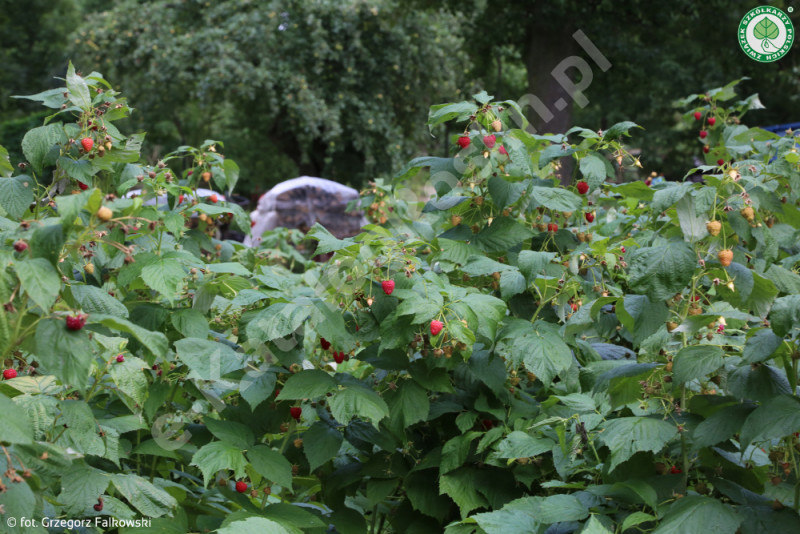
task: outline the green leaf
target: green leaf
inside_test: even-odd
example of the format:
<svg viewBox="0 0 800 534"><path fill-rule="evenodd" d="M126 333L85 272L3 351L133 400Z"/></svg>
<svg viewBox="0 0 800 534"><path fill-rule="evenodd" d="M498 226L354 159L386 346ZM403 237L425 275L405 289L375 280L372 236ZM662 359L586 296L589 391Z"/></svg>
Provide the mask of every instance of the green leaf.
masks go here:
<svg viewBox="0 0 800 534"><path fill-rule="evenodd" d="M20 219L34 200L34 195L33 190L34 182L32 178L26 175L22 175L10 178L0 178L0 205L8 215L15 219Z"/></svg>
<svg viewBox="0 0 800 534"><path fill-rule="evenodd" d="M69 287L73 296L84 312L106 314L126 318L128 317L128 309L118 300L108 294L108 292L98 287L78 284L74 284Z"/></svg>
<svg viewBox="0 0 800 534"><path fill-rule="evenodd" d="M606 181L606 170L605 163L601 156L591 153L580 160L580 170L584 178L590 186L590 192L599 187Z"/></svg>
<svg viewBox="0 0 800 534"><path fill-rule="evenodd" d="M54 224L40 227L35 230L29 244L30 245L31 253L34 258L44 258L54 266L58 263L59 258L63 244L64 236L63 228L61 224Z"/></svg>
<svg viewBox="0 0 800 534"><path fill-rule="evenodd" d="M545 267L556 257L556 253L535 251L521 251L518 257L518 265L528 284L533 283L538 276L543 275Z"/></svg>
<svg viewBox="0 0 800 534"><path fill-rule="evenodd" d="M247 452L247 459L256 471L265 478L291 491L292 487L292 468L290 463L280 452L276 451L265 445L259 445Z"/></svg>
<svg viewBox="0 0 800 534"><path fill-rule="evenodd" d="M290 376L285 383L277 400L288 400L311 399L321 397L334 390L336 386L335 380L327 373L321 370L315 369L307 369Z"/></svg>
<svg viewBox="0 0 800 534"><path fill-rule="evenodd" d="M62 504L66 513L75 515L82 514L93 505L97 503L98 497L104 494L111 480L111 475L87 465L81 460L76 460L68 470L61 474L61 491L57 501Z"/></svg>
<svg viewBox="0 0 800 534"><path fill-rule="evenodd" d="M66 138L63 127L60 123L53 123L48 125L34 128L28 131L23 138L22 143L22 149L26 159L30 162L34 170L38 174L42 174L44 167L54 164L57 160L59 155L57 144L66 140Z"/></svg>
<svg viewBox="0 0 800 534"><path fill-rule="evenodd" d="M239 384L239 390L241 397L250 404L251 410L255 410L259 405L270 397L275 389L276 379L276 374L265 370L260 369L258 370L249 370L241 380Z"/></svg>
<svg viewBox="0 0 800 534"><path fill-rule="evenodd" d="M653 199L651 205L651 209L655 212L661 212L672 206L686 195L691 189L691 184L685 183L680 184L671 182L667 182L666 188L656 191L653 195Z"/></svg>
<svg viewBox="0 0 800 534"><path fill-rule="evenodd" d="M144 516L149 517L161 517L177 507L178 503L172 495L141 477L133 474L114 474L111 480L121 496Z"/></svg>
<svg viewBox="0 0 800 534"><path fill-rule="evenodd" d="M216 531L219 534L295 534L300 531L294 529L289 530L279 523L262 517L250 517L241 521L235 521Z"/></svg>
<svg viewBox="0 0 800 534"><path fill-rule="evenodd" d="M217 438L228 443L235 445L243 449L247 449L255 443L255 438L251 428L239 422L215 419L209 417L205 417L204 422L208 430Z"/></svg>
<svg viewBox="0 0 800 534"><path fill-rule="evenodd" d="M473 243L482 250L489 252L504 252L532 236L533 232L528 228L510 217L499 217L493 220L492 225L484 226L478 234L474 236Z"/></svg>
<svg viewBox="0 0 800 534"><path fill-rule="evenodd" d="M142 280L152 289L159 292L163 296L170 301L174 300L186 274L184 267L173 257L164 256L156 258L141 269L141 274Z"/></svg>
<svg viewBox="0 0 800 534"><path fill-rule="evenodd" d="M667 300L685 288L692 278L697 260L693 248L686 242L670 241L661 246L640 248L631 253L629 263L630 285L632 290L638 293L647 295L654 300Z"/></svg>
<svg viewBox="0 0 800 534"><path fill-rule="evenodd" d="M586 524L580 534L614 534L609 530L598 520L596 515L593 515ZM634 512L637 513L642 513L640 512Z"/></svg>
<svg viewBox="0 0 800 534"><path fill-rule="evenodd" d="M242 265L236 262L224 262L226 263L208 264L207 267L207 271L214 273L224 273L245 276L250 276L253 274Z"/></svg>
<svg viewBox="0 0 800 534"><path fill-rule="evenodd" d="M115 361L109 368L109 372L118 389L133 400L136 404L143 405L147 397L147 393L150 385L143 370L148 367L146 362L134 356L126 356L123 362L120 363Z"/></svg>
<svg viewBox="0 0 800 534"><path fill-rule="evenodd" d="M753 26L753 33L755 38L763 40L766 39L776 39L779 35L779 27L767 16L765 16Z"/></svg>
<svg viewBox="0 0 800 534"><path fill-rule="evenodd" d="M467 117L476 113L479 108L472 102L460 102L458 103L450 103L434 105L430 107L427 123L431 131L437 125L449 121L458 117Z"/></svg>
<svg viewBox="0 0 800 534"><path fill-rule="evenodd" d="M7 149L0 145L0 177L8 177L12 175L14 170L13 166L11 165L10 160Z"/></svg>
<svg viewBox="0 0 800 534"><path fill-rule="evenodd" d="M89 405L85 401L71 400L60 402L61 413L58 422L65 428L56 443L64 448L69 447L84 455L103 456L106 450L103 440L98 434L97 423Z"/></svg>
<svg viewBox="0 0 800 534"><path fill-rule="evenodd" d="M526 188L526 184L522 183L510 182L499 176L493 176L489 178L488 186L489 194L498 208L504 208L517 202Z"/></svg>
<svg viewBox="0 0 800 534"><path fill-rule="evenodd" d="M204 380L218 380L229 373L242 369L245 365L246 355L235 351L226 344L204 339L185 338L175 342L177 357L188 365L191 370L190 377L195 377Z"/></svg>
<svg viewBox="0 0 800 534"><path fill-rule="evenodd" d="M724 353L720 347L709 345L697 345L682 348L674 358L673 363L673 380L676 385L681 385L694 379L704 381L706 376L720 368L724 365L723 357Z"/></svg>
<svg viewBox="0 0 800 534"><path fill-rule="evenodd" d="M111 329L117 331L127 333L132 335L146 347L150 352L159 357L163 357L166 353L168 348L168 342L166 336L159 332L153 332L134 324L127 320L122 318L98 314L89 315L89 322L98 323Z"/></svg>
<svg viewBox="0 0 800 534"><path fill-rule="evenodd" d="M537 203L545 208L561 212L574 212L581 208L583 199L570 191L565 189L552 187L533 186L530 191L532 197Z"/></svg>
<svg viewBox="0 0 800 534"><path fill-rule="evenodd" d="M0 426L0 442L27 444L33 442L33 430L27 419L19 418L19 409L14 402L4 395L0 393Z"/></svg>
<svg viewBox="0 0 800 534"><path fill-rule="evenodd" d="M521 431L513 431L496 446L497 454L497 458L527 458L536 456L551 451L555 443L552 439L535 437Z"/></svg>
<svg viewBox="0 0 800 534"><path fill-rule="evenodd" d="M747 333L747 339L745 343L742 356L745 361L749 363L757 363L769 360L783 342L782 338L778 336L769 328L760 328L756 329L750 329Z"/></svg>
<svg viewBox="0 0 800 534"><path fill-rule="evenodd" d="M774 263L765 273L765 277L774 283L780 292L791 294L800 294L800 275L797 274Z"/></svg>
<svg viewBox="0 0 800 534"><path fill-rule="evenodd" d="M643 523L654 522L658 520L655 516L642 512L637 511L627 516L623 522L621 527L621 531L624 532L634 527Z"/></svg>
<svg viewBox="0 0 800 534"><path fill-rule="evenodd" d="M753 405L743 404L735 404L733 405L724 407L715 412L709 417L696 426L692 434L692 444L695 450L696 450L728 440L736 434L741 432L742 426L746 419L755 408Z"/></svg>
<svg viewBox="0 0 800 534"><path fill-rule="evenodd" d="M777 298L774 302L769 315L770 322L773 330L778 336L785 336L800 324L800 295L792 295L784 297Z"/></svg>
<svg viewBox="0 0 800 534"><path fill-rule="evenodd" d="M706 497L690 495L675 501L669 508L658 527L654 530L652 534L679 534L712 532L720 534L734 534L739 525L743 519L735 511L718 500Z"/></svg>
<svg viewBox="0 0 800 534"><path fill-rule="evenodd" d="M318 223L315 223L306 235L307 238L318 240L318 245L315 251L318 254L326 254L330 252L334 252L348 247L354 244L352 239L341 240L332 235L330 232Z"/></svg>
<svg viewBox="0 0 800 534"><path fill-rule="evenodd" d="M71 60L68 65L68 69L66 79L66 84L70 101L76 106L87 112L91 109L92 103L87 83L81 76L77 75Z"/></svg>
<svg viewBox="0 0 800 534"><path fill-rule="evenodd" d="M37 326L35 339L36 347L36 355L42 365L44 371L57 377L62 383L81 388L85 387L88 382L89 372L93 361L92 348L85 333L70 331L66 328L63 320L49 319L42 319Z"/></svg>
<svg viewBox="0 0 800 534"><path fill-rule="evenodd" d="M475 314L479 318L478 333L488 339L494 341L497 325L505 316L507 308L505 302L493 296L479 293L471 293L462 300Z"/></svg>
<svg viewBox="0 0 800 534"><path fill-rule="evenodd" d="M204 339L208 337L209 331L208 323L204 315L199 311L192 309L181 309L172 313L170 317L173 325L184 337L193 338Z"/></svg>
<svg viewBox="0 0 800 534"><path fill-rule="evenodd" d="M664 324L669 315L669 310L663 302L651 301L646 295L626 295L622 301L618 301L616 311L619 320L632 336L635 345L639 345L647 338L659 330Z"/></svg>
<svg viewBox="0 0 800 534"><path fill-rule="evenodd" d="M331 414L341 424L346 425L356 416L369 419L372 424L377 428L380 421L385 417L389 416L389 409L384 400L373 390L360 387L348 387L335 393L330 400Z"/></svg>
<svg viewBox="0 0 800 534"><path fill-rule="evenodd" d="M28 260L22 260L16 263L15 268L23 288L28 295L43 311L48 312L58 296L61 286L61 280L59 274L50 262L43 258L37 258Z"/></svg>
<svg viewBox="0 0 800 534"><path fill-rule="evenodd" d="M430 407L430 402L428 398L426 390L411 380L402 380L398 385L396 390L387 392L386 397L386 401L389 407L389 423L397 430L401 431L410 427L415 423L427 420Z"/></svg>
<svg viewBox="0 0 800 534"><path fill-rule="evenodd" d="M220 441L214 441L205 445L195 452L192 459L191 465L197 466L202 471L205 487L208 487L209 483L213 481L213 477L216 472L222 470L233 470L235 478L241 478L245 476L246 461L242 449L234 445Z"/></svg>
<svg viewBox="0 0 800 534"><path fill-rule="evenodd" d="M462 468L441 476L439 482L440 494L445 494L452 498L459 508L463 520L472 510L483 507L488 507L488 503L484 497L479 493L476 487L476 470L472 468Z"/></svg>
<svg viewBox="0 0 800 534"><path fill-rule="evenodd" d="M608 130L606 130L603 136L603 140L613 140L623 135L630 136L629 130L633 128L643 128L636 123L629 121L624 121L615 124L611 126Z"/></svg>
<svg viewBox="0 0 800 534"><path fill-rule="evenodd" d="M635 453L643 451L650 451L656 454L662 450L667 443L677 435L677 429L676 425L662 420L645 417L621 417L607 422L600 437L603 442L608 446L611 452L611 462L608 469L612 472L615 467L632 457Z"/></svg>
<svg viewBox="0 0 800 534"><path fill-rule="evenodd" d="M571 155L577 151L576 149L560 143L548 146L540 152L538 167L542 169L554 160L563 157Z"/></svg>
<svg viewBox="0 0 800 534"><path fill-rule="evenodd" d="M780 395L766 401L748 416L742 428L740 436L740 442L744 448L751 443L784 437L791 434L795 429L800 428L800 399L787 395Z"/></svg>
<svg viewBox="0 0 800 534"><path fill-rule="evenodd" d="M518 320L502 330L498 336L501 340L497 347L497 351L516 362L520 356L527 370L535 374L544 384L549 385L555 377L564 372L571 367L573 360L571 351L557 331L546 327L540 321L533 326L527 321Z"/></svg>
<svg viewBox="0 0 800 534"><path fill-rule="evenodd" d="M693 244L708 235L706 224L707 217L703 215L697 215L695 208L695 199L690 195L686 195L676 204L676 211L681 229L684 235L684 239Z"/></svg>
<svg viewBox="0 0 800 534"><path fill-rule="evenodd" d="M288 336L296 331L308 318L312 310L309 306L300 305L292 302L274 304L261 311L247 326L247 334L249 339L263 343Z"/></svg>
<svg viewBox="0 0 800 534"><path fill-rule="evenodd" d="M336 456L341 446L343 440L343 436L339 431L327 424L321 421L316 421L303 435L304 442L303 447L304 453L309 463L309 470L313 472L316 468L321 466Z"/></svg>

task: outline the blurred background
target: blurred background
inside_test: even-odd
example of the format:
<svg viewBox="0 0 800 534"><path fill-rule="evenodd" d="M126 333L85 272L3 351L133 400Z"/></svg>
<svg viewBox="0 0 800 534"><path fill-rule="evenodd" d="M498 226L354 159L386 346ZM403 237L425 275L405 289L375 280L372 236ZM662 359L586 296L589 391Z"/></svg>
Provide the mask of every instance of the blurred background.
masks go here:
<svg viewBox="0 0 800 534"><path fill-rule="evenodd" d="M429 105L463 100L483 89L499 100L516 100L530 93L552 104L560 90L550 73L558 62L574 53L588 58L571 36L581 29L612 64L607 72L594 68L585 108L572 102L543 125L529 108L526 114L540 132L561 133L574 124L598 130L627 119L644 126L630 142L642 151L643 172L657 171L670 179L681 179L699 154L696 126L680 121L684 110L673 105L678 98L748 76L739 89L741 98L757 92L766 109L750 112L743 122L756 127L800 121L800 54L795 50L776 63L757 63L743 54L736 38L741 16L757 5L772 5L788 11L797 29L800 21L790 2L707 1L518 0L510 3L481 0L115 0L0 0L0 144L9 150L13 164L21 160L19 142L27 129L40 125L49 113L35 102L10 98L57 87L70 59L84 75L96 70L126 95L136 111L123 130L148 132L144 153L151 161L183 144L198 145L208 138L224 141L224 152L241 166L239 193L257 195L279 182L302 174L325 177L358 188L373 178L392 175L412 156L448 153L448 133L441 128L430 135L425 123Z"/></svg>

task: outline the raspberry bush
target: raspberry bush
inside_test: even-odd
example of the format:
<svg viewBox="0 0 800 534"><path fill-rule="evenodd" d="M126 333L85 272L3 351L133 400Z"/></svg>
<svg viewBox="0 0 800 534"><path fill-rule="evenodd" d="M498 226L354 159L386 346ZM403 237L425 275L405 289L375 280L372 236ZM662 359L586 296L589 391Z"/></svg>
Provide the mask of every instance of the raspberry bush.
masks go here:
<svg viewBox="0 0 800 534"><path fill-rule="evenodd" d="M735 84L684 99L686 137L695 137L699 111L708 150L701 183L615 183L622 165L640 166L623 142L638 127L626 121L601 132L575 127L563 135L531 135L514 101L495 102L483 92L470 101L433 106L428 127L453 122L452 156L414 159L390 180L375 180L361 198L375 222L354 238L339 240L317 225L305 240L285 229L268 234L259 250L217 238L222 222L249 232L249 220L235 204L196 198L198 185L229 194L239 175L218 141L180 148L153 166L141 162L142 134L124 135L113 123L131 113L127 101L96 72L82 77L70 67L64 87L29 97L54 110L44 125L29 132L21 146L27 160L16 170L0 150L0 302L0 343L4 372L0 387L0 503L5 517L153 518L153 527L124 532L327 532L485 532L788 532L798 530L798 328L800 313L798 258L800 163L794 140L740 124L749 100L732 104ZM575 159L576 187L560 187L555 173L563 157ZM411 185L426 177L436 194L419 202ZM178 173L169 165L181 162L191 169ZM332 253L324 264L309 258Z"/></svg>

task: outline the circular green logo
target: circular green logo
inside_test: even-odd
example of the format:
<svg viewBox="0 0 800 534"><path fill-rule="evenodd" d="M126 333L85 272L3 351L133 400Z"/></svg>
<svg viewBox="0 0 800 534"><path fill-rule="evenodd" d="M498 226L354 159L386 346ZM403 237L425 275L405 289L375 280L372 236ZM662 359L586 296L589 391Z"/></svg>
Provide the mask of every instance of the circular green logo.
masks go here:
<svg viewBox="0 0 800 534"><path fill-rule="evenodd" d="M782 10L769 6L760 6L749 11L741 20L738 31L738 40L743 51L754 60L761 62L773 62L785 56L792 46L794 39L794 30L793 25L789 18Z"/></svg>

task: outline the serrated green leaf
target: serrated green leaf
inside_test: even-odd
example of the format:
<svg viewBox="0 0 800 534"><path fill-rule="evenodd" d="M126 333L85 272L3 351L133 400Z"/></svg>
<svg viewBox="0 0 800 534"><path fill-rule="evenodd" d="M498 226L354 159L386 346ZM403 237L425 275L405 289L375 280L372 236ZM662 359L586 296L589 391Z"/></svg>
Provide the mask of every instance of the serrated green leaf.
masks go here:
<svg viewBox="0 0 800 534"><path fill-rule="evenodd" d="M309 463L309 468L312 472L336 456L339 450L343 440L342 434L334 428L327 424L321 421L316 421L303 435L303 451Z"/></svg>
<svg viewBox="0 0 800 534"><path fill-rule="evenodd" d="M615 467L632 457L636 452L649 451L657 454L672 439L677 435L677 425L662 420L645 417L623 417L607 421L600 439L609 447L611 453L611 461L608 470L612 472Z"/></svg>
<svg viewBox="0 0 800 534"><path fill-rule="evenodd" d="M252 466L257 472L268 480L273 482L291 491L292 489L292 468L290 463L281 453L270 448L264 445L258 445L247 452L247 458Z"/></svg>
<svg viewBox="0 0 800 534"><path fill-rule="evenodd" d="M222 420L206 417L204 422L208 430L218 439L237 446L243 449L247 449L255 443L255 437L249 426L233 421Z"/></svg>
<svg viewBox="0 0 800 534"><path fill-rule="evenodd" d="M276 380L276 374L265 370L249 370L239 383L239 390L241 397L250 404L251 410L255 410L259 405L270 397L275 389Z"/></svg>
<svg viewBox="0 0 800 534"><path fill-rule="evenodd" d="M253 320L248 323L247 330L248 338L263 343L288 336L296 331L307 319L311 313L311 307L298 304L291 302L274 304L262 310Z"/></svg>
<svg viewBox="0 0 800 534"><path fill-rule="evenodd" d="M68 470L62 474L61 487L62 489L57 501L64 505L64 511L69 514L82 514L97 502L98 497L104 494L111 480L111 475L87 465L81 460L76 460Z"/></svg>
<svg viewBox="0 0 800 534"><path fill-rule="evenodd" d="M11 218L20 219L34 200L34 195L33 188L35 184L32 178L26 175L15 176L17 177L4 178L0 178L0 205Z"/></svg>
<svg viewBox="0 0 800 534"><path fill-rule="evenodd" d="M521 431L513 431L499 443L495 446L497 458L527 458L536 456L551 451L555 443L552 439L541 437L535 437Z"/></svg>
<svg viewBox="0 0 800 534"><path fill-rule="evenodd" d="M462 519L475 509L488 506L488 502L478 491L476 487L476 474L474 469L470 468L462 468L441 476L439 482L440 494L445 494L452 498L459 508Z"/></svg>
<svg viewBox="0 0 800 534"><path fill-rule="evenodd" d="M30 298L45 312L49 311L58 296L61 286L61 280L59 274L50 262L43 258L36 258L28 260L22 260L16 263L15 268L23 288Z"/></svg>
<svg viewBox="0 0 800 534"><path fill-rule="evenodd" d="M49 319L42 319L37 326L35 339L36 347L35 352L37 357L42 365L41 371L55 376L64 384L80 388L85 387L88 382L89 372L93 360L92 349L85 332L74 332L67 329L63 320Z"/></svg>
<svg viewBox="0 0 800 534"><path fill-rule="evenodd" d="M155 356L162 357L166 354L168 347L168 341L165 335L160 332L154 332L141 327L123 318L99 314L93 314L89 316L89 322L101 324L113 330L133 335L146 348Z"/></svg>
<svg viewBox="0 0 800 534"><path fill-rule="evenodd" d="M631 253L629 261L630 286L637 293L648 295L652 300L667 300L685 288L692 278L697 260L694 250L687 242L670 241L662 246L640 248Z"/></svg>
<svg viewBox="0 0 800 534"><path fill-rule="evenodd" d="M192 309L181 309L171 314L170 318L173 325L184 337L203 339L207 338L209 333L209 329L207 320L203 314L196 310Z"/></svg>
<svg viewBox="0 0 800 534"><path fill-rule="evenodd" d="M757 363L769 360L783 342L782 338L778 336L769 328L750 329L747 334L747 339L745 343L742 356L745 361L749 363Z"/></svg>
<svg viewBox="0 0 800 534"><path fill-rule="evenodd" d="M76 106L87 112L91 109L92 104L88 86L84 79L76 73L74 67L70 61L68 65L68 69L66 79L66 84L69 95L69 100Z"/></svg>
<svg viewBox="0 0 800 534"><path fill-rule="evenodd" d="M584 178L590 186L590 192L599 187L606 181L606 166L602 157L596 154L591 153L580 160L580 170Z"/></svg>
<svg viewBox="0 0 800 534"><path fill-rule="evenodd" d="M0 432L0 442L27 444L32 442L34 433L32 428L29 422L18 417L18 409L13 401L4 395L0 394Z"/></svg>
<svg viewBox="0 0 800 534"><path fill-rule="evenodd" d="M722 534L733 534L743 519L735 511L718 500L706 497L690 495L675 501L669 508L658 527L654 530L652 534L679 534L711 532Z"/></svg>
<svg viewBox="0 0 800 534"><path fill-rule="evenodd" d="M304 370L289 377L285 383L277 400L283 400L314 399L325 395L335 389L336 385L335 380L326 372L316 369Z"/></svg>
<svg viewBox="0 0 800 534"><path fill-rule="evenodd" d="M67 140L63 127L60 122L47 125L35 128L28 131L23 138L22 143L22 149L26 159L30 162L34 170L38 174L42 174L44 167L55 163L59 155L57 144Z"/></svg>
<svg viewBox="0 0 800 534"><path fill-rule="evenodd" d="M780 395L766 401L748 416L742 428L740 440L743 446L756 442L779 438L792 434L800 425L800 400L788 395Z"/></svg>
<svg viewBox="0 0 800 534"><path fill-rule="evenodd" d="M142 280L152 289L158 292L169 301L174 300L177 296L176 294L181 286L186 275L186 272L183 266L173 258L169 257L158 257L142 268L141 273Z"/></svg>
<svg viewBox="0 0 800 534"><path fill-rule="evenodd" d="M218 534L295 534L302 531L295 529L289 530L279 523L262 517L251 517L241 521L236 521L218 530Z"/></svg>
<svg viewBox="0 0 800 534"><path fill-rule="evenodd" d="M127 318L129 313L127 308L118 300L108 294L108 292L98 287L78 284L74 284L69 287L73 296L84 312L89 313L97 313L110 315Z"/></svg>
<svg viewBox="0 0 800 534"><path fill-rule="evenodd" d="M504 252L531 237L533 233L530 229L510 217L498 217L493 221L491 225L483 227L479 233L474 237L472 243L481 249L488 252Z"/></svg>
<svg viewBox="0 0 800 534"><path fill-rule="evenodd" d="M143 478L133 474L119 474L112 475L112 482L122 496L145 517L160 517L167 514L179 505L174 497L164 490L157 487Z"/></svg>
<svg viewBox="0 0 800 534"><path fill-rule="evenodd" d="M343 390L337 391L330 399L331 414L340 423L346 425L356 416L369 419L372 424L377 428L380 421L385 417L389 417L389 409L384 400L374 390L358 387L348 387Z"/></svg>
<svg viewBox="0 0 800 534"><path fill-rule="evenodd" d="M191 370L190 376L206 380L218 380L229 373L242 369L245 364L246 354L238 353L226 344L204 339L185 338L175 342L177 357L188 365Z"/></svg>
<svg viewBox="0 0 800 534"><path fill-rule="evenodd" d="M387 392L386 397L386 402L389 407L389 424L397 430L401 431L408 428L415 423L427 420L430 404L426 390L411 380L403 380L398 385L396 390Z"/></svg>
<svg viewBox="0 0 800 534"><path fill-rule="evenodd" d="M235 478L241 478L245 476L246 461L242 449L234 445L220 441L214 441L205 445L195 452L192 459L191 465L197 466L202 472L205 486L208 487L209 483L213 481L213 477L216 472L222 470L233 471Z"/></svg>
<svg viewBox="0 0 800 534"><path fill-rule="evenodd" d="M696 378L702 382L706 376L723 366L724 362L723 358L724 353L720 347L709 345L698 345L681 348L673 360L673 382L681 385Z"/></svg>
<svg viewBox="0 0 800 534"><path fill-rule="evenodd" d="M533 186L530 190L531 197L540 205L548 209L563 212L574 212L581 208L582 202L580 197L568 190L554 187Z"/></svg>
<svg viewBox="0 0 800 534"><path fill-rule="evenodd" d="M147 397L147 392L149 387L149 383L143 370L148 367L146 362L134 356L126 356L122 363L114 361L109 368L109 372L118 389L139 405L143 405Z"/></svg>

